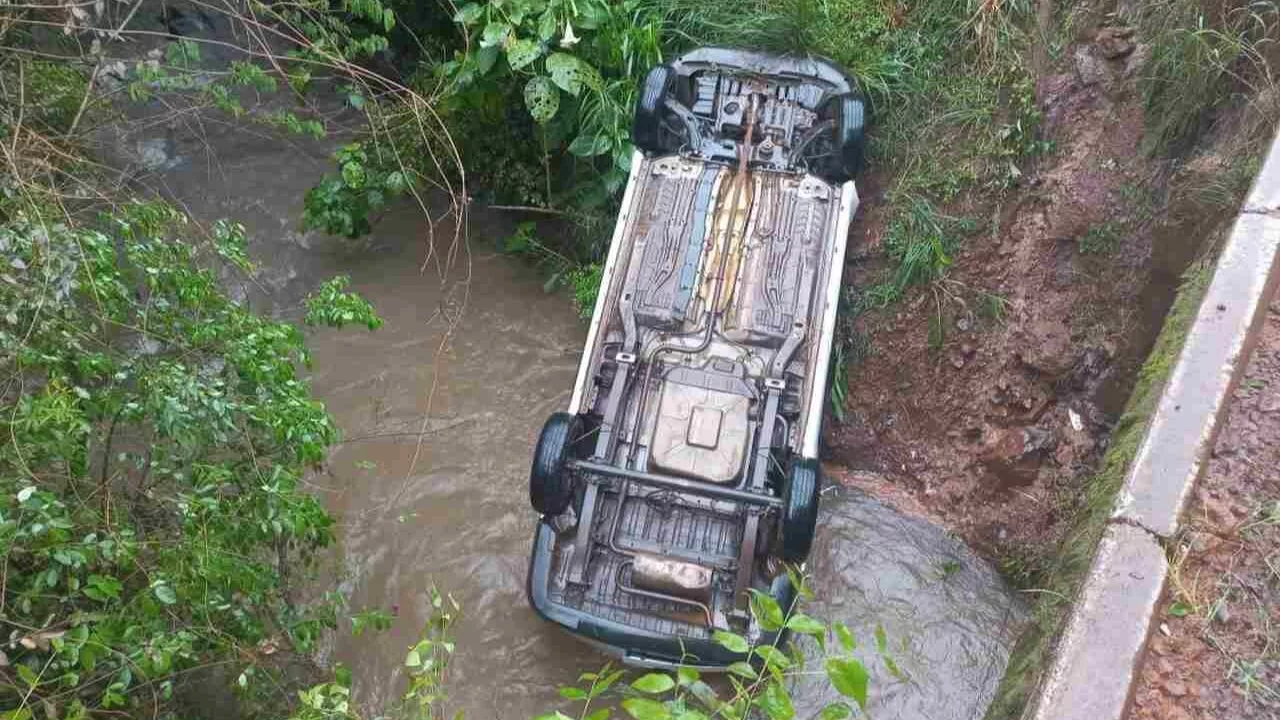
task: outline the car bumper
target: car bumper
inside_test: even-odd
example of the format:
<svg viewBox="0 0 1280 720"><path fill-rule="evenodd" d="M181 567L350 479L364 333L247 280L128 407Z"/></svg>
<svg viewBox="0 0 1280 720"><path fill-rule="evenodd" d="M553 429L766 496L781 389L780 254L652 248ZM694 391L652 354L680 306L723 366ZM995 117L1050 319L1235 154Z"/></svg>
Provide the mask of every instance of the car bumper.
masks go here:
<svg viewBox="0 0 1280 720"><path fill-rule="evenodd" d="M527 582L527 591L531 605L539 615L569 631L604 653L631 666L668 669L680 666L713 671L722 670L731 663L744 660L744 655L732 652L710 639L680 637L653 633L597 616L553 602L548 593L555 542L554 531L547 522L540 521L536 529ZM769 592L782 609L792 607L796 593L785 573L774 581ZM757 644L772 644L786 639L780 633L764 632Z"/></svg>
<svg viewBox="0 0 1280 720"><path fill-rule="evenodd" d="M826 85L830 92L839 94L854 91L855 85L848 76L833 63L820 57L808 55L781 55L747 50L713 47L694 50L683 55L670 64L679 75L687 75L699 70L714 68L734 70L765 76L793 78Z"/></svg>

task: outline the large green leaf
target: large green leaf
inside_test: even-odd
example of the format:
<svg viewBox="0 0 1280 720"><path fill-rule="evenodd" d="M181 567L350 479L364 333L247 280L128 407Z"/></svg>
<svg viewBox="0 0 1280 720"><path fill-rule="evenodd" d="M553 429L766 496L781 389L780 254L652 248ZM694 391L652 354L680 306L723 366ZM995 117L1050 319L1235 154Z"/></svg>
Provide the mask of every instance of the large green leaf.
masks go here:
<svg viewBox="0 0 1280 720"><path fill-rule="evenodd" d="M745 654L749 649L749 645L746 639L737 634L725 631L716 631L713 635L713 639L719 644L732 652Z"/></svg>
<svg viewBox="0 0 1280 720"><path fill-rule="evenodd" d="M866 709L868 682L868 674L861 662L852 658L827 658L825 668L829 679L833 687L844 696L854 699L862 709Z"/></svg>
<svg viewBox="0 0 1280 720"><path fill-rule="evenodd" d="M167 605L172 605L177 603L177 596L173 588L167 584L158 584L153 587L153 591L157 599Z"/></svg>
<svg viewBox="0 0 1280 720"><path fill-rule="evenodd" d="M477 22L483 14L483 8L479 4L473 3L468 3L460 8L452 19L456 22L465 25L471 25Z"/></svg>
<svg viewBox="0 0 1280 720"><path fill-rule="evenodd" d="M590 157L600 155L609 151L610 147L610 142L607 136L601 134L591 135L583 134L576 137L570 145L568 149L570 153L582 157Z"/></svg>
<svg viewBox="0 0 1280 720"><path fill-rule="evenodd" d="M492 22L486 25L481 35L480 44L481 47L491 47L503 45L508 35L512 29L508 23Z"/></svg>
<svg viewBox="0 0 1280 720"><path fill-rule="evenodd" d="M559 107L559 92L553 83L545 76L539 76L531 79L526 85L524 91L524 97L526 105L532 117L539 123L546 123L555 115Z"/></svg>
<svg viewBox="0 0 1280 720"><path fill-rule="evenodd" d="M772 669L785 670L792 666L792 662L782 651L775 647L770 645L762 645L755 648L756 654L765 661L767 666Z"/></svg>
<svg viewBox="0 0 1280 720"><path fill-rule="evenodd" d="M603 85L603 81L599 73L594 67L577 57L567 53L557 52L551 54L546 61L546 68L553 82L559 87L570 94L575 96L579 95L584 86L590 89L599 90Z"/></svg>
<svg viewBox="0 0 1280 720"><path fill-rule="evenodd" d="M774 680L769 682L760 697L760 705L768 715L771 720L793 720L796 714L789 695L780 681Z"/></svg>
<svg viewBox="0 0 1280 720"><path fill-rule="evenodd" d="M533 62L541 55L542 51L540 44L528 39L520 38L508 44L506 50L508 63L512 70L519 70L525 68Z"/></svg>
<svg viewBox="0 0 1280 720"><path fill-rule="evenodd" d="M669 691L677 685L670 675L663 673L649 673L634 681L631 686L635 689L650 694L657 694Z"/></svg>
<svg viewBox="0 0 1280 720"><path fill-rule="evenodd" d="M636 720L669 720L672 712L662 703L646 698L628 698L622 702L623 709Z"/></svg>
<svg viewBox="0 0 1280 720"><path fill-rule="evenodd" d="M769 631L775 631L782 628L784 621L784 615L782 609L774 598L767 594L758 590L752 589L750 601L751 612L764 630Z"/></svg>
<svg viewBox="0 0 1280 720"><path fill-rule="evenodd" d="M555 15L550 7L540 17L538 25L538 36L543 41L549 41L555 34L557 27Z"/></svg>
<svg viewBox="0 0 1280 720"><path fill-rule="evenodd" d="M845 652L852 652L856 647L856 640L848 627L843 623L838 622L834 625L836 634L842 647L844 648Z"/></svg>

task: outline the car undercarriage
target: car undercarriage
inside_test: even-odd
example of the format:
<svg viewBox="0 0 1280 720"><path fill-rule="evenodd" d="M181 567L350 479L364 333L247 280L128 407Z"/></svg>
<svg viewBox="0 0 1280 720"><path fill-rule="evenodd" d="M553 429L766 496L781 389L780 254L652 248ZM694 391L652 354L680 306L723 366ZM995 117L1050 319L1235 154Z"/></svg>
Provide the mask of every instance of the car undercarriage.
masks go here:
<svg viewBox="0 0 1280 720"><path fill-rule="evenodd" d="M711 639L721 629L760 639L779 629L761 627L748 609L752 591L770 594L785 608L794 594L785 565L804 562L814 535L820 482L817 448L848 224L858 204L851 177L861 159L861 105L857 105L857 148L848 148L851 90L846 79L826 63L723 50L702 50L650 72L636 113L636 152L570 409L549 419L540 437L531 474L531 499L541 515L529 580L531 601L543 615L637 663L721 666L735 659Z"/></svg>

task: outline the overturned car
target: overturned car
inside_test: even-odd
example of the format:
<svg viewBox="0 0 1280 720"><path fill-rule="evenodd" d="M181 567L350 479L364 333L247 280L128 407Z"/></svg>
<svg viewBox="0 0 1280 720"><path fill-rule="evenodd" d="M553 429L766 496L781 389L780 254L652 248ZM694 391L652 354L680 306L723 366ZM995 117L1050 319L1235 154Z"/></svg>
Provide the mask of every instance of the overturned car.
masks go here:
<svg viewBox="0 0 1280 720"><path fill-rule="evenodd" d="M527 582L530 601L539 614L635 665L721 667L741 659L712 640L723 629L765 642L774 639L750 616L750 591L769 593L786 609L795 595L785 565L805 561L814 536L821 484L818 448L846 239L859 200L852 180L863 162L865 102L848 77L826 61L721 49L700 49L650 71L641 89L634 120L635 152L570 406L545 421L530 472L530 500L540 515Z"/></svg>

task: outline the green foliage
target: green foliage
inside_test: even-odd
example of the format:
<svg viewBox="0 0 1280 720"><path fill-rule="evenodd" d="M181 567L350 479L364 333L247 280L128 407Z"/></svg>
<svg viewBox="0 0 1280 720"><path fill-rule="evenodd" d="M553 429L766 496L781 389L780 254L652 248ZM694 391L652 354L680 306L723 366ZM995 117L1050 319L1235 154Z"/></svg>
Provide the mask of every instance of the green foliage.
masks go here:
<svg viewBox="0 0 1280 720"><path fill-rule="evenodd" d="M1274 89L1273 51L1280 13L1274 2L1228 2L1209 8L1196 0L1162 0L1139 5L1132 19L1140 27L1153 50L1139 81L1146 107L1147 131L1142 144L1148 153L1158 155L1180 153L1211 123L1217 111L1242 94L1256 95Z"/></svg>
<svg viewBox="0 0 1280 720"><path fill-rule="evenodd" d="M1118 247L1124 227L1123 223L1116 221L1106 221L1089 229L1085 234L1078 239L1078 249L1083 254L1108 254L1114 252Z"/></svg>
<svg viewBox="0 0 1280 720"><path fill-rule="evenodd" d="M789 686L791 678L820 672L846 700L824 707L818 718L846 718L855 714L850 702L865 711L868 700L869 673L864 663L853 655L856 645L848 628L838 622L833 628L793 608L784 611L768 594L753 592L750 606L752 615L762 629L774 631L786 628L796 635L811 640L825 653L819 670L807 670L804 655L793 645L752 643L740 634L718 630L713 636L717 643L744 658L728 668L727 683L709 684L695 668L681 667L669 672L649 672L622 686L617 683L625 674L606 665L600 672L584 673L576 686L561 688L561 696L582 706L572 713L559 712L538 716L537 720L568 717L608 717L618 705L626 716L639 720L705 719L712 718L741 719L763 717L772 720L791 720L797 716ZM808 589L794 572L790 574L800 582L801 596L808 596ZM889 662L881 642L879 655Z"/></svg>
<svg viewBox="0 0 1280 720"><path fill-rule="evenodd" d="M884 242L885 253L894 264L889 280L870 289L864 299L867 307L883 307L899 299L908 287L941 279L951 264L951 256L961 237L974 230L974 224L967 219L948 216L940 213L931 201L918 196L903 199L904 211L889 223Z"/></svg>
<svg viewBox="0 0 1280 720"><path fill-rule="evenodd" d="M55 135L66 132L76 116L87 85L87 77L82 70L68 63L24 58L0 65L0 87L8 88L4 92L13 102L0 103L0 137L9 137L6 129L17 121L19 110L18 97L23 99L21 110L22 123L40 132Z"/></svg>
<svg viewBox="0 0 1280 720"><path fill-rule="evenodd" d="M340 328L352 323L365 325L369 330L374 330L382 326L382 320L376 313L372 305L361 296L345 291L351 281L345 276L337 276L321 284L317 292L305 300L306 311L305 324Z"/></svg>
<svg viewBox="0 0 1280 720"><path fill-rule="evenodd" d="M4 440L0 453L0 546L6 580L2 611L19 633L6 658L20 682L0 685L1 704L41 707L51 717L137 711L169 700L175 675L212 662L241 665L238 683L248 689L271 671L254 647L309 649L317 627L332 626L332 611L299 609L285 600L290 566L331 541L332 519L299 485L307 469L324 458L336 429L295 369L308 361L299 329L260 317L222 293L217 271L228 264L247 268L242 227L221 222L209 243L191 233L184 217L165 205L131 204L89 226L55 224L22 214L1 226L0 358L9 381L0 400ZM326 302L351 303L340 293L316 297L309 305L319 319L345 316Z"/></svg>
<svg viewBox="0 0 1280 720"><path fill-rule="evenodd" d="M854 717L854 706L865 712L869 697L869 671L854 654L857 645L849 628L839 622L830 627L793 607L784 611L771 596L754 591L749 609L761 628L776 631L785 627L793 637L815 644L823 653L819 669L806 670L805 655L794 643L754 643L736 632L716 631L714 641L744 658L728 667L725 680L710 683L693 667L681 666L671 671L649 671L628 680L627 671L606 665L598 671L581 673L576 684L559 688L559 695L575 707L538 714L533 720L599 720L624 716L639 720L746 720L750 718L793 720L796 716L790 685L793 678L820 673L846 699L824 707L816 717L826 720ZM408 688L391 717L448 718L445 676L456 650L451 631L462 611L455 600L432 589L432 612L420 640L408 649L404 662L409 674ZM320 684L300 694L304 703L289 720L360 720L364 717L349 704L350 675L341 669L334 681ZM887 649L887 636L879 626L875 632L875 654L895 676L901 676ZM806 583L795 571L787 571L804 599L812 596Z"/></svg>
<svg viewBox="0 0 1280 720"><path fill-rule="evenodd" d="M390 198L405 192L409 185L408 177L401 170L387 167L388 163L376 152L372 157L360 141L341 147L334 155L339 167L338 176L327 175L318 185L307 192L304 205L303 223L305 227L353 239L368 233L371 228L370 215L384 208Z"/></svg>
<svg viewBox="0 0 1280 720"><path fill-rule="evenodd" d="M574 303L579 312L580 317L585 320L590 318L594 310L602 280L603 266L598 263L590 263L570 269L568 276L569 283L572 288Z"/></svg>
<svg viewBox="0 0 1280 720"><path fill-rule="evenodd" d="M599 263L578 263L572 258L554 249L537 235L537 223L530 221L517 224L516 231L502 240L502 251L525 258L541 268L549 274L543 288L549 293L567 285L571 292L573 301L582 319L589 319L592 315L602 278L603 268Z"/></svg>
<svg viewBox="0 0 1280 720"><path fill-rule="evenodd" d="M502 85L520 86L531 118L541 126L557 122L552 132L568 154L585 159L604 157L611 162L604 181L619 184L618 175L625 177L631 156L630 121L636 82L662 56L658 42L661 19L657 13L638 2L616 4L600 0L500 0L462 5L454 19L471 35L470 51L440 68L462 88L476 84L500 95Z"/></svg>

